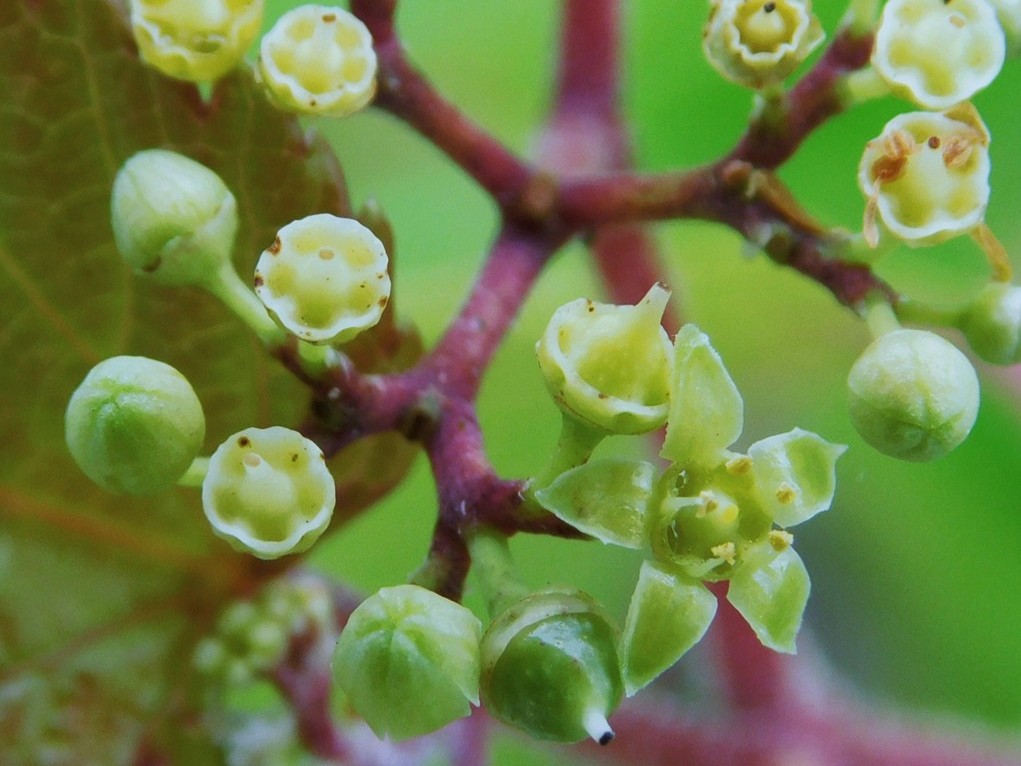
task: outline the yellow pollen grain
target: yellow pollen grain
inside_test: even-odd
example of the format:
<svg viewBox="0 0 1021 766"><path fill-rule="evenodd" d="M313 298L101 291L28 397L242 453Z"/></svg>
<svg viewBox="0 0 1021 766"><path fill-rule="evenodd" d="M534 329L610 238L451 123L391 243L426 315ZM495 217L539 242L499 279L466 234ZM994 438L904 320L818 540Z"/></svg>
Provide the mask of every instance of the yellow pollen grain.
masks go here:
<svg viewBox="0 0 1021 766"><path fill-rule="evenodd" d="M335 253L332 249L326 248L321 248L318 253L320 259L325 260L330 260L335 257Z"/></svg>
<svg viewBox="0 0 1021 766"><path fill-rule="evenodd" d="M736 562L736 545L732 542L726 542L711 548L710 551L714 557L722 559L732 566Z"/></svg>
<svg viewBox="0 0 1021 766"><path fill-rule="evenodd" d="M771 530L768 535L768 539L770 544L776 552L781 552L787 549L793 542L793 535L785 530Z"/></svg>
<svg viewBox="0 0 1021 766"><path fill-rule="evenodd" d="M748 473L752 468L753 462L749 455L743 455L728 460L725 465L727 472L733 475L743 475Z"/></svg>
<svg viewBox="0 0 1021 766"><path fill-rule="evenodd" d="M783 504L788 504L794 502L797 497L797 492L791 485L786 482L782 482L776 492L776 499Z"/></svg>

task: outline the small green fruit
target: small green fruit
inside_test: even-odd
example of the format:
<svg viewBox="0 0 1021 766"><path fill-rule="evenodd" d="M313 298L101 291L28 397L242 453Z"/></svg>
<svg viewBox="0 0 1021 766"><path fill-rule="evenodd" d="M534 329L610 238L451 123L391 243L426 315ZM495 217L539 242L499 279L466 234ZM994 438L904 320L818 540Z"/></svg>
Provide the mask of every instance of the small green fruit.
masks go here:
<svg viewBox="0 0 1021 766"><path fill-rule="evenodd" d="M235 198L218 175L208 168L178 153L159 149L140 151L127 160L118 172L114 182L111 201L111 219L116 245L125 262L138 274L144 275L164 285L184 285L207 286L216 281L221 271L230 266L238 220Z"/></svg>
<svg viewBox="0 0 1021 766"><path fill-rule="evenodd" d="M72 456L81 469L92 481L111 492L135 494L153 494L171 487L184 473L198 453L204 437L205 423L201 405L187 379L171 366L145 357L119 356L105 360L94 367L71 396L65 415L65 437Z"/></svg>
<svg viewBox="0 0 1021 766"><path fill-rule="evenodd" d="M853 366L848 377L849 404L852 423L864 440L884 454L908 461L926 461L942 457L958 446L968 435L976 419L980 400L978 378L968 359L948 341L930 332L910 329L902 329L880 336L866 349Z"/></svg>
<svg viewBox="0 0 1021 766"><path fill-rule="evenodd" d="M456 719L470 714L469 703L478 704L480 622L467 608L418 586L403 585L383 589L367 599L353 612L341 634L333 659L334 677L353 707L379 737L388 736L399 740L432 732Z"/></svg>
<svg viewBox="0 0 1021 766"><path fill-rule="evenodd" d="M495 619L482 640L482 698L484 706L493 716L538 738L563 742L574 742L590 737L601 744L607 744L614 735L606 720L624 696L618 653L618 632L601 607L587 595L576 591L544 591L530 595L508 608Z"/></svg>

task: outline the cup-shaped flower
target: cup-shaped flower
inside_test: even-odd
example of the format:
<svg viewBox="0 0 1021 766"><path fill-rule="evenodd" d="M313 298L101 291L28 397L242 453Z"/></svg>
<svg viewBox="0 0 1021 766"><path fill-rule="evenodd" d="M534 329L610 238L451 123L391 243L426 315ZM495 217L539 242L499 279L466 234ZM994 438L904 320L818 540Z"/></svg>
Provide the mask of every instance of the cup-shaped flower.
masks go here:
<svg viewBox="0 0 1021 766"><path fill-rule="evenodd" d="M274 242L260 257L255 269L255 291L270 314L284 328L302 340L314 343L343 343L378 323L389 299L391 283L387 270L388 260L383 244L370 230L357 221L328 214L315 214L288 224L279 231Z"/></svg>
<svg viewBox="0 0 1021 766"><path fill-rule="evenodd" d="M91 480L112 493L153 494L169 488L182 476L198 453L204 439L205 423L201 404L187 379L172 366L145 357L117 356L98 363L88 374L71 396L65 415L65 438L74 460Z"/></svg>
<svg viewBox="0 0 1021 766"><path fill-rule="evenodd" d="M593 428L610 433L635 434L653 430L665 422L668 410L671 349L669 338L660 323L670 293L657 283L636 306L603 304L581 298L561 306L553 315L536 347L540 366L551 394L565 413Z"/></svg>
<svg viewBox="0 0 1021 766"><path fill-rule="evenodd" d="M994 9L1005 36L1008 56L1017 56L1021 51L1021 0L986 0Z"/></svg>
<svg viewBox="0 0 1021 766"><path fill-rule="evenodd" d="M1021 362L1021 287L998 282L994 282L985 286L968 306L961 319L960 326L971 347L980 358L989 363L1001 365L1010 365Z"/></svg>
<svg viewBox="0 0 1021 766"><path fill-rule="evenodd" d="M1002 67L1005 55L1004 33L988 0L887 0L876 34L871 62L875 70L895 91L924 109L943 110L965 101L992 82Z"/></svg>
<svg viewBox="0 0 1021 766"><path fill-rule="evenodd" d="M262 20L265 0L131 0L131 18L132 30L143 60L168 76L189 81L208 81L218 79L239 64L258 33Z"/></svg>
<svg viewBox="0 0 1021 766"><path fill-rule="evenodd" d="M491 715L539 739L572 742L590 737L602 745L614 737L607 720L624 695L618 655L618 633L611 620L592 598L578 591L547 590L534 593L510 606L494 619L482 639L482 669L481 692L483 704Z"/></svg>
<svg viewBox="0 0 1021 766"><path fill-rule="evenodd" d="M852 424L865 441L884 454L908 461L928 461L944 456L958 446L968 435L976 419L980 401L978 379L970 362L953 344L932 332L910 329L900 329L880 336L869 345L851 368L848 378L849 408Z"/></svg>
<svg viewBox="0 0 1021 766"><path fill-rule="evenodd" d="M133 270L162 284L209 286L230 263L238 222L235 198L218 175L205 166L178 153L159 149L140 151L126 161L115 176L111 200L111 221L116 245L123 259Z"/></svg>
<svg viewBox="0 0 1021 766"><path fill-rule="evenodd" d="M271 100L282 109L304 113L334 116L346 116L365 107L375 94L377 61L371 35L363 23L344 8L310 4L297 7L284 14L262 40L256 73Z"/></svg>
<svg viewBox="0 0 1021 766"><path fill-rule="evenodd" d="M367 599L353 612L342 632L333 657L333 674L351 705L379 737L387 736L400 740L434 731L456 719L470 714L470 703L478 705L481 624L471 611L456 603L418 586L403 585L383 589Z"/></svg>
<svg viewBox="0 0 1021 766"><path fill-rule="evenodd" d="M974 109L963 107L945 114L916 112L899 115L887 123L879 137L868 142L859 166L858 183L868 201L866 212L866 235L874 226L875 213L895 237L912 246L935 244L972 230L982 222L989 197L989 134Z"/></svg>
<svg viewBox="0 0 1021 766"><path fill-rule="evenodd" d="M325 464L323 453L315 444L295 431L277 426L265 429L249 428L235 434L222 443L212 455L202 487L203 508L214 532L237 550L251 553L260 558L269 559L306 550L318 539L330 521L336 500L334 481Z"/></svg>
<svg viewBox="0 0 1021 766"><path fill-rule="evenodd" d="M714 0L711 14L703 33L703 49L709 61L724 77L743 85L758 88L777 83L793 72L823 40L824 33L811 8L811 0Z"/></svg>

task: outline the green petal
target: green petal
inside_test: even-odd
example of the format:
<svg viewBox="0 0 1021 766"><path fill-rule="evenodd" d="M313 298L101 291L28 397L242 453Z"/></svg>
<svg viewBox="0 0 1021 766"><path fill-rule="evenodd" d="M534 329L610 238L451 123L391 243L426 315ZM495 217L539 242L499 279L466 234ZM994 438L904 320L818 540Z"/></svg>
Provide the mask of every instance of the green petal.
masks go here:
<svg viewBox="0 0 1021 766"><path fill-rule="evenodd" d="M745 618L763 644L776 651L792 654L796 652L795 642L810 591L810 579L802 561L793 548L787 547L763 566L740 568L731 579L727 598Z"/></svg>
<svg viewBox="0 0 1021 766"><path fill-rule="evenodd" d="M708 337L693 324L683 326L675 339L675 358L667 432L660 455L678 463L711 466L721 461L726 450L740 435L743 428L743 400L717 352L711 345Z"/></svg>
<svg viewBox="0 0 1021 766"><path fill-rule="evenodd" d="M717 604L715 596L698 580L670 572L647 560L642 566L638 582L630 603L624 627L622 652L623 656L625 689L628 696L632 696L666 670L702 638L715 615Z"/></svg>
<svg viewBox="0 0 1021 766"><path fill-rule="evenodd" d="M787 527L800 523L829 508L832 502L836 484L835 463L847 448L842 445L831 444L814 433L797 429L761 440L750 446L748 453L752 460L752 469L763 507L780 526Z"/></svg>
<svg viewBox="0 0 1021 766"><path fill-rule="evenodd" d="M561 474L549 487L536 492L536 497L548 510L577 529L605 543L636 549L643 546L646 510L656 471L655 467L646 461L622 458L610 458L590 462Z"/></svg>

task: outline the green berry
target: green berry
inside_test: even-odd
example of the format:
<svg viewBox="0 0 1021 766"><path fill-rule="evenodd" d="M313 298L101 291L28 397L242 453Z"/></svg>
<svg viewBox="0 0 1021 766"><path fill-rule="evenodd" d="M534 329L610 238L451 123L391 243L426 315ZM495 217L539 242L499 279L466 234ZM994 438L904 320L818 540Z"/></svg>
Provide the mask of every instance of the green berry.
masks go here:
<svg viewBox="0 0 1021 766"><path fill-rule="evenodd" d="M853 425L865 441L884 454L908 461L927 461L941 457L957 447L967 436L975 422L979 405L979 383L973 367L964 355L948 341L930 332L910 329L902 329L880 336L867 348L852 367L848 379L850 415Z"/></svg>
<svg viewBox="0 0 1021 766"><path fill-rule="evenodd" d="M119 356L105 360L94 367L71 396L65 415L65 437L72 456L81 469L92 481L111 492L135 494L153 494L169 488L182 476L198 453L204 438L205 422L201 405L190 384L182 374L167 364L143 357Z"/></svg>
<svg viewBox="0 0 1021 766"><path fill-rule="evenodd" d="M611 305L580 299L560 307L554 314L537 344L538 360L549 390L564 412L593 428L612 433L636 434L652 430L664 424L668 409L671 352L669 337L659 324L670 293L660 285L654 285L637 306Z"/></svg>
<svg viewBox="0 0 1021 766"><path fill-rule="evenodd" d="M578 591L544 591L530 595L503 611L487 630L482 643L482 698L484 706L491 715L537 738L565 742L574 742L590 737L601 744L607 744L614 735L606 720L624 696L618 653L618 634L610 619L596 602Z"/></svg>
<svg viewBox="0 0 1021 766"><path fill-rule="evenodd" d="M296 432L282 427L273 427L265 429L248 428L228 438L212 455L202 487L203 508L214 532L236 549L267 559L307 550L328 526L336 501L334 480L326 466L322 451L312 442Z"/></svg>
<svg viewBox="0 0 1021 766"><path fill-rule="evenodd" d="M726 78L743 85L758 88L778 83L794 71L824 39L823 29L811 9L811 0L714 0L710 17L703 33L703 49L710 63Z"/></svg>
<svg viewBox="0 0 1021 766"><path fill-rule="evenodd" d="M238 66L257 34L261 25L264 6L263 0L131 0L131 18L132 30L143 60L168 76L194 82L215 80Z"/></svg>
<svg viewBox="0 0 1021 766"><path fill-rule="evenodd" d="M924 109L933 110L946 109L969 99L978 91L990 84L1002 67L1005 55L1004 33L988 0L957 0L953 2L933 0L890 0L885 4L873 47L872 64L876 71L895 90Z"/></svg>
<svg viewBox="0 0 1021 766"><path fill-rule="evenodd" d="M162 284L206 286L217 280L221 271L230 266L238 220L235 198L217 174L199 163L177 153L159 149L140 151L128 159L117 173L112 190L111 217L115 242L122 257L135 273L145 275Z"/></svg>
<svg viewBox="0 0 1021 766"><path fill-rule="evenodd" d="M281 326L303 340L313 343L344 343L379 322L390 295L391 283L387 270L388 260L383 244L370 230L355 220L326 214L316 214L290 223L279 231L273 244L261 256L255 269L255 291L269 312Z"/></svg>
<svg viewBox="0 0 1021 766"><path fill-rule="evenodd" d="M980 358L987 362L1000 365L1010 365L1021 362L1021 287L1003 283L995 282L987 284L966 310L960 325L971 347Z"/></svg>
<svg viewBox="0 0 1021 766"><path fill-rule="evenodd" d="M351 705L379 737L387 736L399 740L432 732L456 719L470 714L469 703L478 704L480 622L467 608L418 586L404 585L383 589L367 599L352 613L342 632L333 657L333 675Z"/></svg>
<svg viewBox="0 0 1021 766"><path fill-rule="evenodd" d="M869 202L866 212L866 232L873 228L875 213L894 236L912 246L935 244L972 230L982 222L990 194L989 177L991 165L988 152L989 134L977 113L971 107L963 107L947 114L915 112L898 115L887 123L881 135L868 143L859 166L858 183Z"/></svg>
<svg viewBox="0 0 1021 766"><path fill-rule="evenodd" d="M344 117L365 107L375 94L377 61L371 35L363 23L344 8L319 5L303 5L286 12L262 40L256 73L271 100L282 109L303 113Z"/></svg>

